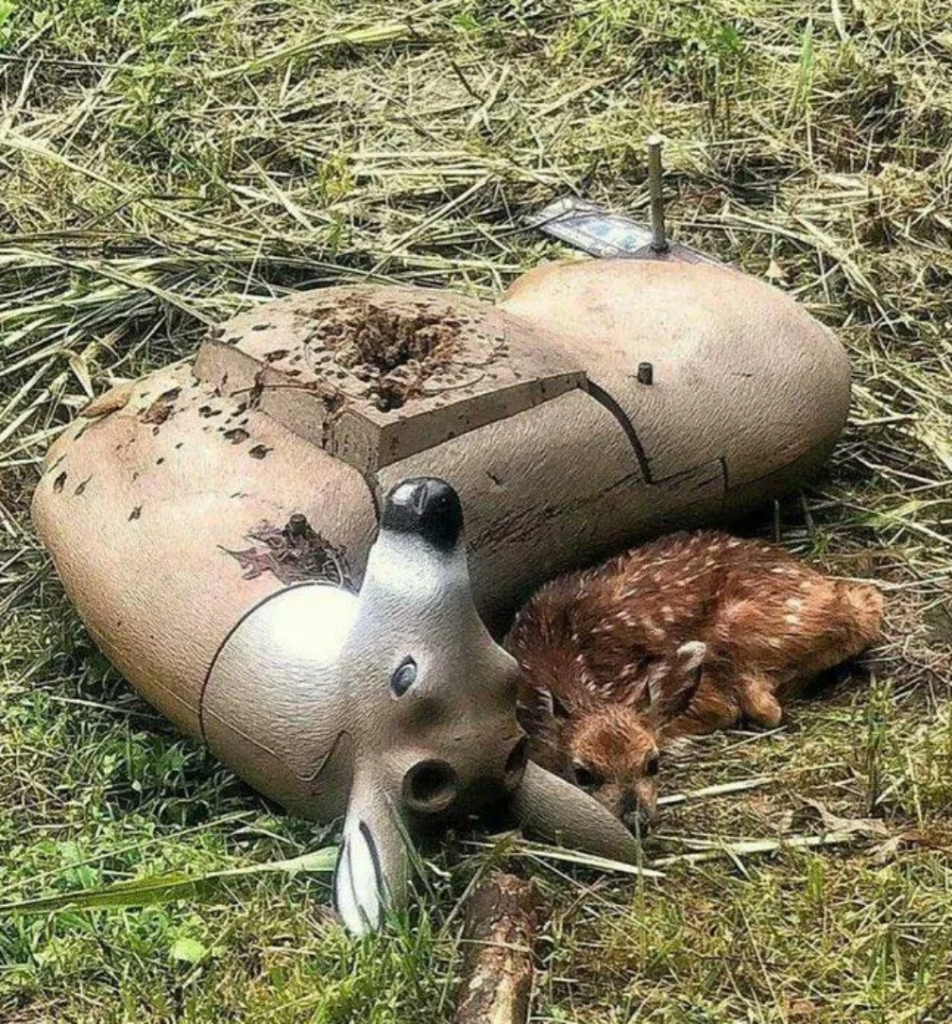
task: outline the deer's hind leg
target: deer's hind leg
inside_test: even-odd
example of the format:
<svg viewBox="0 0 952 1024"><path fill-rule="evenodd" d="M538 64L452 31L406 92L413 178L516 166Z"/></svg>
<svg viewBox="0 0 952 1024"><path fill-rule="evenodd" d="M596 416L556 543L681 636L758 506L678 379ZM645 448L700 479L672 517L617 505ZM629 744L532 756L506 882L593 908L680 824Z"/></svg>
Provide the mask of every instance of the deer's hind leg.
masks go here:
<svg viewBox="0 0 952 1024"><path fill-rule="evenodd" d="M794 638L794 649L803 647L798 657L786 674L789 683L806 683L826 671L856 656L877 640L880 635L883 605L882 593L876 587L834 582L823 588L816 602L811 602L807 590L801 617L803 631Z"/></svg>
<svg viewBox="0 0 952 1024"><path fill-rule="evenodd" d="M781 723L783 716L781 705L774 693L776 683L765 674L749 673L731 677L722 671L705 676L700 689L689 710L664 727L664 736L668 739L684 736L704 735L731 728L745 719L755 725L768 729L775 728Z"/></svg>
<svg viewBox="0 0 952 1024"><path fill-rule="evenodd" d="M829 669L857 655L878 638L882 613L882 596L876 588L833 581L807 568L797 568L782 576L773 574L769 583L760 583L756 592L726 606L717 623L717 639L736 667L738 698L749 718L765 725L776 724L781 708L777 697L794 696L803 685Z"/></svg>

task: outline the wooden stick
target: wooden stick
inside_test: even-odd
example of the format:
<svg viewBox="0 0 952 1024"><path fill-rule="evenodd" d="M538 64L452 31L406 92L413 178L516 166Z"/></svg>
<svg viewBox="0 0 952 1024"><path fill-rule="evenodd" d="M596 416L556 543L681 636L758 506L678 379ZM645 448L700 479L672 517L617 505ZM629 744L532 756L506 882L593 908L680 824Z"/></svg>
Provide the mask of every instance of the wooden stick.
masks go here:
<svg viewBox="0 0 952 1024"><path fill-rule="evenodd" d="M463 980L458 994L454 1024L525 1024L528 1018L533 975L533 942L537 925L538 901L536 890L532 884L511 874L496 872L480 884L470 898L464 935L467 946L463 967Z"/></svg>

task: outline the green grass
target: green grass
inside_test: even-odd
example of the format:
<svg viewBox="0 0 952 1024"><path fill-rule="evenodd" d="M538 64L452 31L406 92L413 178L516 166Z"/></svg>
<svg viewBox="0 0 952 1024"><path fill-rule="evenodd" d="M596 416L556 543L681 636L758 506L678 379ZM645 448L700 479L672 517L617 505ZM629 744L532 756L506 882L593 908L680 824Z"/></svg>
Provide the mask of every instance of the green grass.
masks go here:
<svg viewBox="0 0 952 1024"><path fill-rule="evenodd" d="M90 393L191 352L204 324L291 289L375 276L494 296L521 271L565 252L519 225L519 215L568 190L638 215L647 209L643 141L653 129L667 134L669 217L676 235L783 287L834 328L849 347L855 372L853 417L827 478L753 525L846 575L879 579L888 591L888 639L866 666L795 710L791 726L768 736L725 734L704 740L664 775L668 793L768 774L771 784L669 808L647 859L706 854L672 863L661 881L599 875L573 865L527 860L546 897L534 1022L774 1022L839 1024L947 1021L952 1009L952 724L949 698L952 658L952 33L942 4L915 0L773 0L399 3L229 0L0 0L0 653L0 903L168 873L197 875L286 860L323 847L330 837L267 806L197 746L176 736L105 665L68 606L28 523L28 498L43 450ZM325 875L262 871L220 880L185 898L138 907L3 916L0 920L0 1020L7 1022L432 1022L449 1019L460 956L458 900L488 854L453 843L430 871L431 890L392 935L355 944L330 919ZM724 843L847 833L842 844L731 857L707 855Z"/></svg>

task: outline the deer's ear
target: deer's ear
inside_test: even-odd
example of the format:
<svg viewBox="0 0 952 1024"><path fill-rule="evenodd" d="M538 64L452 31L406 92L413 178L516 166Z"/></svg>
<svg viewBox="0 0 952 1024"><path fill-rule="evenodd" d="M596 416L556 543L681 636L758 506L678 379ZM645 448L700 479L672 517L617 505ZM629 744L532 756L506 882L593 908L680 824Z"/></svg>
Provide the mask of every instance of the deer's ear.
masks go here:
<svg viewBox="0 0 952 1024"><path fill-rule="evenodd" d="M372 771L357 772L352 788L333 880L333 898L334 906L348 930L359 936L381 928L389 911L401 908L405 900L409 857L406 837L390 800L378 789Z"/></svg>
<svg viewBox="0 0 952 1024"><path fill-rule="evenodd" d="M552 717L559 719L566 719L570 716L568 708L553 691L548 688L540 688L539 693L539 704L544 713Z"/></svg>
<svg viewBox="0 0 952 1024"><path fill-rule="evenodd" d="M542 686L534 686L525 690L520 696L517 709L517 719L524 728L534 728L538 723L547 719L554 719L563 720L569 717L569 710L549 688Z"/></svg>
<svg viewBox="0 0 952 1024"><path fill-rule="evenodd" d="M665 723L687 711L695 697L702 678L703 668L708 652L707 644L700 641L689 641L680 646L675 655L677 662L672 672L664 678L651 679L645 687L650 696L649 711L653 719L659 723Z"/></svg>

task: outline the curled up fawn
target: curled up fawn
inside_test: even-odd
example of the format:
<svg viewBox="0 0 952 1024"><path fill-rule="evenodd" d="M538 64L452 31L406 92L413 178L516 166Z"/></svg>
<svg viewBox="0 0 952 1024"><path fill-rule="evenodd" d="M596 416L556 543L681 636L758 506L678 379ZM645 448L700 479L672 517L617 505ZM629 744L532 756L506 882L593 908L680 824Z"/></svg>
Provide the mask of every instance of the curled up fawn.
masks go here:
<svg viewBox="0 0 952 1024"><path fill-rule="evenodd" d="M797 694L816 676L861 652L879 637L883 600L878 588L834 580L778 547L717 532L667 536L590 569L568 575L544 585L519 612L504 644L522 666L521 717L529 735L531 759L590 792L635 831L644 831L655 814L660 750L674 738L711 732L745 720L764 727L777 727L783 716L782 700Z"/></svg>

